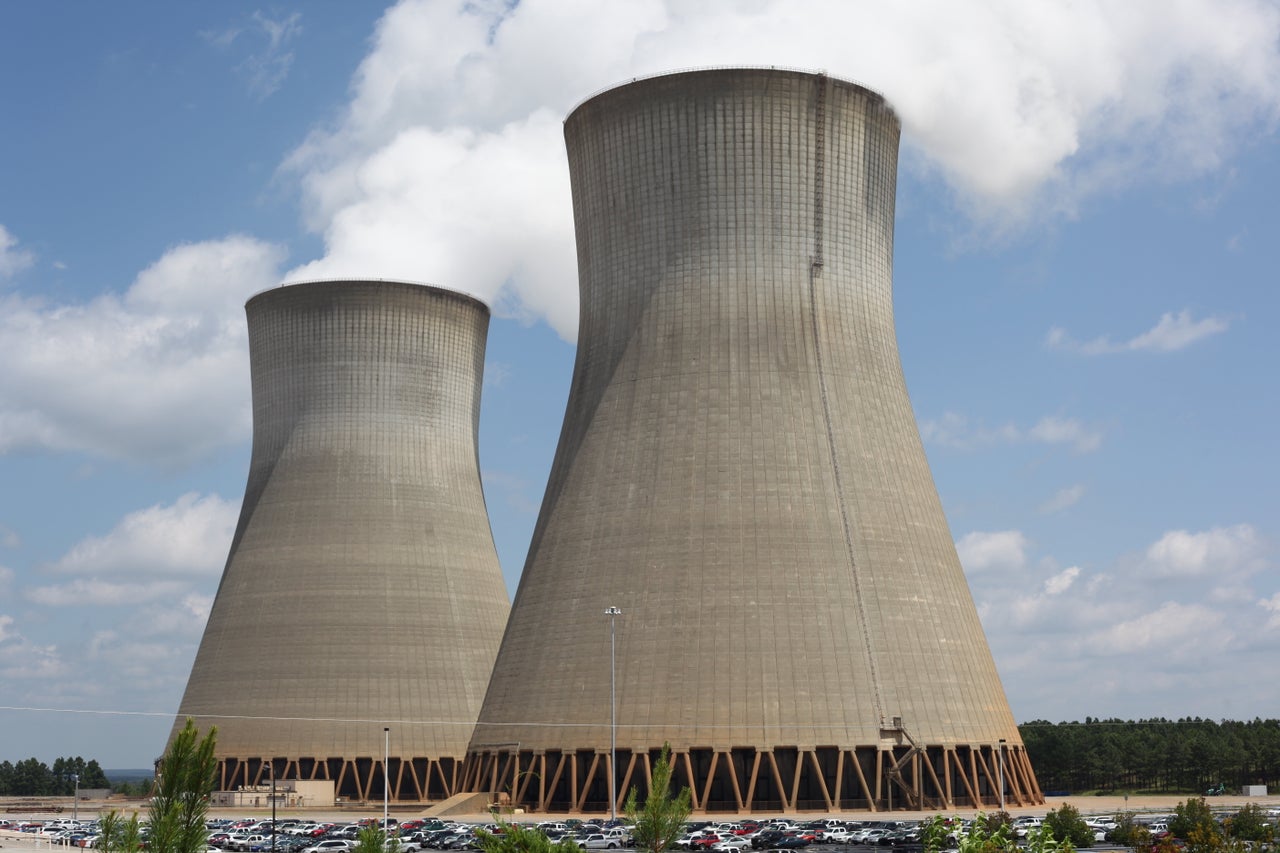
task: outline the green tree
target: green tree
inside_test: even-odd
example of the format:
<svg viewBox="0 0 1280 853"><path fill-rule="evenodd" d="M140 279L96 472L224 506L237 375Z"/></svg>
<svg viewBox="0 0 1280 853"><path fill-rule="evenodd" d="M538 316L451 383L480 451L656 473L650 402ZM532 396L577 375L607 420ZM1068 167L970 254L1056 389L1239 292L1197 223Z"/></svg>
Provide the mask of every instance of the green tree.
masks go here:
<svg viewBox="0 0 1280 853"><path fill-rule="evenodd" d="M100 765L96 759L91 759L85 765L81 774L80 783L80 788L102 789L110 788L110 783Z"/></svg>
<svg viewBox="0 0 1280 853"><path fill-rule="evenodd" d="M500 822L500 832L492 832L481 830L476 831L477 840L484 853L580 853L576 843L567 837L552 843L541 829Z"/></svg>
<svg viewBox="0 0 1280 853"><path fill-rule="evenodd" d="M118 811L112 810L101 816L99 824L99 837L95 847L103 853L138 853L142 845L142 828L136 813L132 814L129 820L125 820Z"/></svg>
<svg viewBox="0 0 1280 853"><path fill-rule="evenodd" d="M1200 830L1198 837L1201 842L1210 837L1221 837L1219 827L1205 799L1201 797L1189 799L1175 806L1175 816L1169 823L1169 831L1175 837L1191 843L1193 831Z"/></svg>
<svg viewBox="0 0 1280 853"><path fill-rule="evenodd" d="M1227 834L1234 839L1257 842L1271 842L1274 837L1274 827L1268 822L1266 813L1256 804L1251 803L1244 806L1233 816L1227 819L1225 826Z"/></svg>
<svg viewBox="0 0 1280 853"><path fill-rule="evenodd" d="M103 815L100 820L99 837L95 847L103 853L139 853L143 843L143 830L137 814L132 814L128 820L124 820L118 811L112 810Z"/></svg>
<svg viewBox="0 0 1280 853"><path fill-rule="evenodd" d="M637 789L632 787L625 804L624 813L637 849L657 853L663 853L671 848L684 831L684 825L692 810L690 789L685 787L673 797L670 790L672 773L669 743L664 743L660 756L653 768L649 791L642 807L637 805Z"/></svg>
<svg viewBox="0 0 1280 853"><path fill-rule="evenodd" d="M399 839L395 837L389 837L387 833L382 827L371 824L361 828L358 833L356 843L352 849L351 853L389 853L396 853L399 849Z"/></svg>
<svg viewBox="0 0 1280 853"><path fill-rule="evenodd" d="M205 819L211 794L216 782L216 727L211 727L208 733L201 739L193 720L188 718L183 729L177 733L159 764L150 810L148 849L154 853L201 853L206 845Z"/></svg>
<svg viewBox="0 0 1280 853"><path fill-rule="evenodd" d="M1025 850L1029 853L1072 853L1076 849L1070 839L1065 838L1059 839L1047 825L1042 825L1028 830L1026 837Z"/></svg>
<svg viewBox="0 0 1280 853"><path fill-rule="evenodd" d="M1091 847L1094 842L1094 831L1085 821L1077 809L1067 802L1057 809L1049 811L1045 818L1044 825L1058 841L1069 841L1074 848Z"/></svg>
<svg viewBox="0 0 1280 853"><path fill-rule="evenodd" d="M1133 812L1123 812L1117 816L1117 826L1107 833L1107 840L1112 843L1137 849L1149 847L1151 842L1150 833L1146 826L1137 822Z"/></svg>
<svg viewBox="0 0 1280 853"><path fill-rule="evenodd" d="M979 813L966 829L958 818L936 816L925 824L921 837L926 853L938 853L945 849L956 849L961 853L1013 853L1018 850L1010 816L1004 811L989 814Z"/></svg>

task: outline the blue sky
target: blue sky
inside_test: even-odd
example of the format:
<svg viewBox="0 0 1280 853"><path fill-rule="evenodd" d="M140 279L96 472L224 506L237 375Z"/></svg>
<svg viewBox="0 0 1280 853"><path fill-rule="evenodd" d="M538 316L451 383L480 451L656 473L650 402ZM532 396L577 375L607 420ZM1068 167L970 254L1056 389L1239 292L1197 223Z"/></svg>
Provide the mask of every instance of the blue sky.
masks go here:
<svg viewBox="0 0 1280 853"><path fill-rule="evenodd" d="M1280 6L1264 0L1089 2L726 2L530 0L520 3L405 2L384 9L362 4L0 4L0 20L0 370L0 760L80 754L111 767L146 766L162 749L221 572L247 474L250 428L244 299L285 279L352 275L424 281L478 293L493 304L481 432L481 462L498 551L514 592L563 415L576 337L576 273L561 120L590 93L640 74L711 65L774 65L825 70L884 91L904 120L894 275L898 332L906 377L935 477L1016 718L1278 716L1280 636L1277 344L1280 254Z"/></svg>

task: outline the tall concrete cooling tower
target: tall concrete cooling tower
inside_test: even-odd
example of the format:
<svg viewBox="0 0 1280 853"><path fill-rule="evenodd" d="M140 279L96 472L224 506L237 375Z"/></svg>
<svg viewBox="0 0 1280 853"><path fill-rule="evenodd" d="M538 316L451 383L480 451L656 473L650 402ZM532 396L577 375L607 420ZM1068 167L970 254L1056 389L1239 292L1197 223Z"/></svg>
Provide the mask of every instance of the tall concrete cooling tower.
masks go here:
<svg viewBox="0 0 1280 853"><path fill-rule="evenodd" d="M285 779L333 780L339 797L382 800L384 751L389 754L390 795L397 800L439 800L458 792L462 764L509 609L483 496L477 457L477 427L489 309L469 296L433 287L385 281L338 281L288 285L256 295L247 302L254 420L251 464L244 502L223 576L176 721L193 716L202 730L216 724L223 791Z"/></svg>
<svg viewBox="0 0 1280 853"><path fill-rule="evenodd" d="M891 290L898 119L879 94L823 75L771 70L714 70L643 79L605 92L581 104L566 121L581 291L579 344L565 422L526 565L468 756L465 784L540 810L610 811L611 734L616 734L616 797L644 784L659 748L672 745L677 783L690 785L698 811L993 807L1005 795L1011 805L1042 801L961 568L913 418L896 347Z"/></svg>

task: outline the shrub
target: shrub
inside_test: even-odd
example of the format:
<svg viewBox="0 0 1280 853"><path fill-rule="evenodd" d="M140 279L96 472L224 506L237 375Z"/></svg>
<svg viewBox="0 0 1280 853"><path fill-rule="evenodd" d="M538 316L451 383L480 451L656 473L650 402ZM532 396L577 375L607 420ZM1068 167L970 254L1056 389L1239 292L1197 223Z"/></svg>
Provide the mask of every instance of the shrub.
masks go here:
<svg viewBox="0 0 1280 853"><path fill-rule="evenodd" d="M1073 847L1077 848L1094 846L1094 830L1089 826L1076 808L1069 804L1064 804L1058 808L1049 812L1044 821L1045 828L1059 841L1069 841Z"/></svg>

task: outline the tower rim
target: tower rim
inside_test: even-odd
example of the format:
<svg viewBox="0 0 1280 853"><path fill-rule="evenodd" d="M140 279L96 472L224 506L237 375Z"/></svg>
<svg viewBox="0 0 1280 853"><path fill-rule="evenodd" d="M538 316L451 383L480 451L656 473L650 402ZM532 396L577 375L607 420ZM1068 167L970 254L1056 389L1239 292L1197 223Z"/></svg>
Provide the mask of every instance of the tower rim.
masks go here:
<svg viewBox="0 0 1280 853"><path fill-rule="evenodd" d="M755 72L813 78L826 78L835 83L849 86L864 91L880 102L884 108L890 110L896 118L900 119L883 91L853 78L830 74L827 70L780 65L725 64L671 69L639 75L605 86L593 91L575 103L566 114L564 123L568 124L579 110L599 97L636 85L640 85L671 77L682 77L729 72Z"/></svg>
<svg viewBox="0 0 1280 853"><path fill-rule="evenodd" d="M340 276L309 279L286 279L273 286L254 292L246 301L246 306L264 296L292 288L306 288L319 286L340 285L374 286L379 285L401 286L438 292L443 295L457 298L476 303L488 314L492 315L492 306L489 300L465 289L405 278L361 277Z"/></svg>

